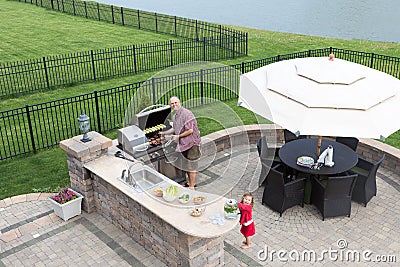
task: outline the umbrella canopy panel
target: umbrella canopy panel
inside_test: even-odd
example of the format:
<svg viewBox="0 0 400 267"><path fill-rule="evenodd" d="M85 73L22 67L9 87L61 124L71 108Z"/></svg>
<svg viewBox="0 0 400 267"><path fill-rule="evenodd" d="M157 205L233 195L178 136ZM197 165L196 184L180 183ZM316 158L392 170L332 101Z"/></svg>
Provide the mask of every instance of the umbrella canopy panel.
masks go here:
<svg viewBox="0 0 400 267"><path fill-rule="evenodd" d="M278 62L267 66L266 70L267 88L303 104L308 107L333 108L367 109L395 95L397 90L392 86L399 80L391 76L382 72L354 63L339 59L330 62L327 58L303 58ZM368 95L368 97L361 97L364 95Z"/></svg>
<svg viewBox="0 0 400 267"><path fill-rule="evenodd" d="M241 76L239 98L239 105L245 107L283 127L303 135L340 136L348 136L374 138L386 137L400 129L400 121L395 118L400 115L400 80L388 74L354 63L339 59L330 62L326 56L318 58L305 58L282 61L265 66Z"/></svg>

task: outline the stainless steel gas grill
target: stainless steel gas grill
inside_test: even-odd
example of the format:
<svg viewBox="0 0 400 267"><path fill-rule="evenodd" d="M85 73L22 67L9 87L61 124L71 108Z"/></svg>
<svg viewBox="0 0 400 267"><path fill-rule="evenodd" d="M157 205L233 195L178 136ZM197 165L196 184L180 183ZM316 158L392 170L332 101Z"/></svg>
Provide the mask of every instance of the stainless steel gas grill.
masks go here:
<svg viewBox="0 0 400 267"><path fill-rule="evenodd" d="M161 137L159 133L162 130L167 130L171 128L170 122L171 118L171 110L170 106L162 105L154 105L146 108L141 111L132 118L131 123L132 125L119 130L118 131L118 147L125 152L137 159L143 160L146 164L151 162L159 172L170 178L179 181L184 179L182 172L177 173L170 161L171 158L176 158L175 154L176 142L171 142L167 145ZM115 155L120 156L121 154ZM181 177L177 179L176 177Z"/></svg>
<svg viewBox="0 0 400 267"><path fill-rule="evenodd" d="M152 147L158 147L161 143L161 139L159 133L161 130L165 130L171 128L169 122L171 119L171 107L164 105L153 105L144 109L137 114L132 118L131 124L135 125L142 129L149 141L149 145Z"/></svg>
<svg viewBox="0 0 400 267"><path fill-rule="evenodd" d="M131 121L131 126L118 130L118 138L119 148L136 158L146 155L152 156L151 153L163 149L162 144L161 137L159 133L162 130L166 130L171 128L169 121L171 118L171 107L164 105L153 105L144 109L134 116Z"/></svg>

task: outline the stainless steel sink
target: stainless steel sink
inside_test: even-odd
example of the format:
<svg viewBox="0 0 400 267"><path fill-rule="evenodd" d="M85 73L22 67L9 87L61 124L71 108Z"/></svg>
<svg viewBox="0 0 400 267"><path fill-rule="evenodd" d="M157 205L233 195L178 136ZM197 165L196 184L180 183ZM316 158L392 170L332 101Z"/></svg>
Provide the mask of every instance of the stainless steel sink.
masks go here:
<svg viewBox="0 0 400 267"><path fill-rule="evenodd" d="M147 166L143 166L139 169L133 170L129 170L129 172L126 178L122 177L119 179L122 181L126 184L131 187L136 191L138 192L142 192L154 187L164 182L164 180L161 174Z"/></svg>

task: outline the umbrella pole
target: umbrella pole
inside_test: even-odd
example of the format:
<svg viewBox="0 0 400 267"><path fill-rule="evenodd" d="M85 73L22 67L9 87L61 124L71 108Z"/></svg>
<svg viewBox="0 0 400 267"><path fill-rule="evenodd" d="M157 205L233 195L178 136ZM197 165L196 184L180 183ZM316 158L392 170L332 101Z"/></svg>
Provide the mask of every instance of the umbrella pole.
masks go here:
<svg viewBox="0 0 400 267"><path fill-rule="evenodd" d="M317 157L321 156L320 155L320 151L322 143L322 136L319 136L318 139L317 153Z"/></svg>

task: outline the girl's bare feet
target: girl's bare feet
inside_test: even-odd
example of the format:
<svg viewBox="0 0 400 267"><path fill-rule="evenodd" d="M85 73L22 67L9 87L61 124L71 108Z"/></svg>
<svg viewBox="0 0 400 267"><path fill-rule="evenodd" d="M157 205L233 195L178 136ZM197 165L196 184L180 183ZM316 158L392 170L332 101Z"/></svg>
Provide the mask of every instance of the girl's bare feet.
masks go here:
<svg viewBox="0 0 400 267"><path fill-rule="evenodd" d="M246 249L247 249L251 247L251 245L250 245L244 244L246 245L243 245L239 248Z"/></svg>

